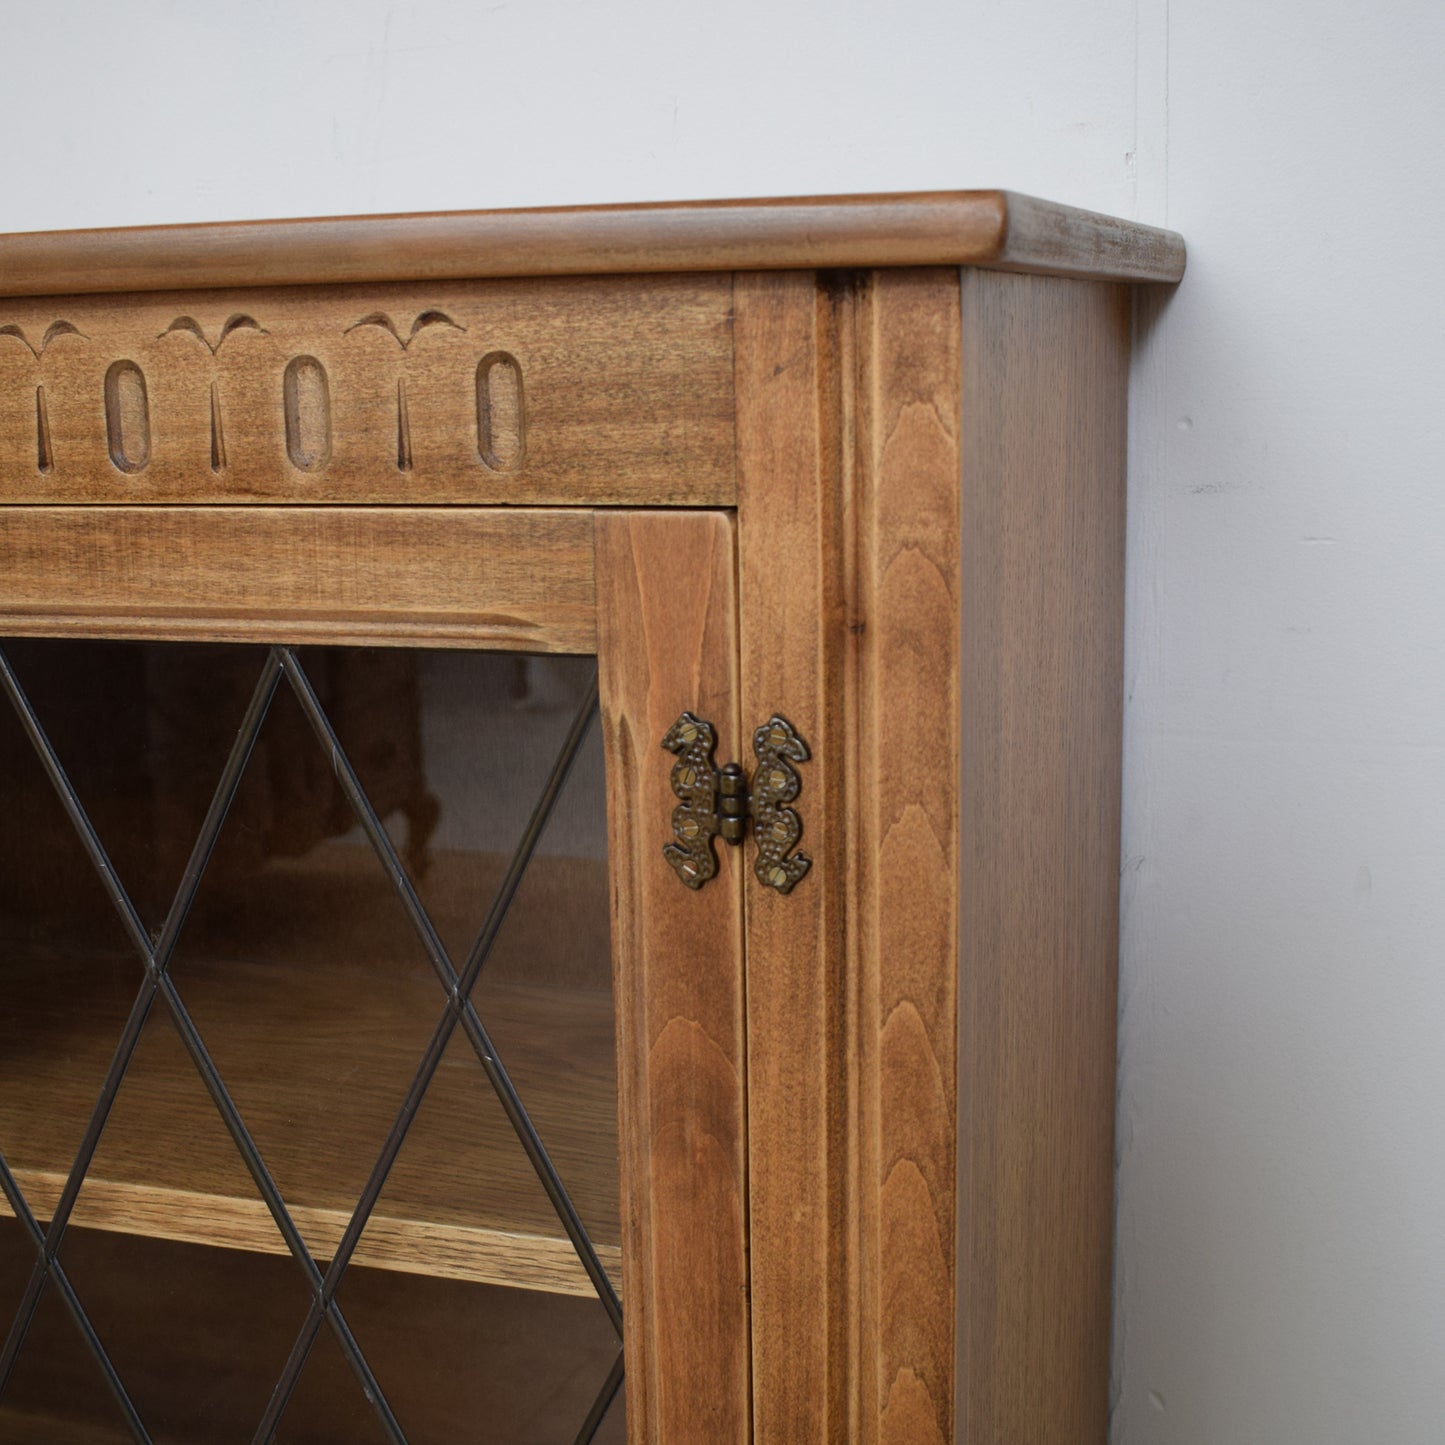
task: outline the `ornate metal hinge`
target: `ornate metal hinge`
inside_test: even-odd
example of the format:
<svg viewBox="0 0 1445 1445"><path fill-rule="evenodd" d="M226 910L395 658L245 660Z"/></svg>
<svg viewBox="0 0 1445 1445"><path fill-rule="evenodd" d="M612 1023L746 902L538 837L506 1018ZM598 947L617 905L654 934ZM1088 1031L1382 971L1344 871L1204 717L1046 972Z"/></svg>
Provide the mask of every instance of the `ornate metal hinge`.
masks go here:
<svg viewBox="0 0 1445 1445"><path fill-rule="evenodd" d="M672 770L672 787L680 801L672 816L675 841L664 846L662 853L687 887L697 890L716 874L718 864L712 841L718 837L731 844L741 844L750 818L758 851L753 870L761 882L783 894L788 894L810 868L810 858L793 852L802 834L802 821L790 805L798 795L802 781L792 765L809 760L808 748L785 718L775 714L752 736L757 765L751 788L737 762L718 767L715 761L716 733L712 724L685 711L663 737L662 748L678 756Z"/></svg>

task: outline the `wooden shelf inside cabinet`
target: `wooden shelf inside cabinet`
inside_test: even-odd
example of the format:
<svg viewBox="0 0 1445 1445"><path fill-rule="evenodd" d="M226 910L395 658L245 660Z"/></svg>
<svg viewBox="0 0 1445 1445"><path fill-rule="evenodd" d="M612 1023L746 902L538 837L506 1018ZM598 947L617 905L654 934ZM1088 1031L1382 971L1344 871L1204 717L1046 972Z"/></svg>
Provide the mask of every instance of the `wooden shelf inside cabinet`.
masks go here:
<svg viewBox="0 0 1445 1445"><path fill-rule="evenodd" d="M215 960L181 946L173 971L179 990L314 1255L328 1260L356 1204L342 1182L368 1170L445 999L434 974L387 964L385 945L367 941L368 960L346 967L246 961L242 938ZM358 1265L589 1297L592 1287L462 1034L457 1030L357 1251ZM75 1226L284 1255L286 1248L163 1009L156 1006L73 1214ZM134 955L71 957L7 949L4 1010L0 1012L0 1077L24 1070L24 1089L0 1087L0 1137L24 1143L10 1158L23 1193L44 1222L61 1194L76 1142L60 1125L88 1110L115 1043L114 1023L132 999L142 974ZM545 1125L550 1151L614 1282L620 1283L614 1022L610 991L483 980L474 997L534 1117ZM342 912L373 926L362 895L377 885L368 851L331 845L303 864L271 868L263 884L278 906L300 876L328 885ZM605 889L605 864L540 857L535 886L554 900ZM445 855L433 863L432 895L494 887L505 861L492 856L481 869ZM38 1096L51 1107L25 1114ZM275 1071L281 1056L293 1065L283 1076ZM545 919L522 923L545 932Z"/></svg>

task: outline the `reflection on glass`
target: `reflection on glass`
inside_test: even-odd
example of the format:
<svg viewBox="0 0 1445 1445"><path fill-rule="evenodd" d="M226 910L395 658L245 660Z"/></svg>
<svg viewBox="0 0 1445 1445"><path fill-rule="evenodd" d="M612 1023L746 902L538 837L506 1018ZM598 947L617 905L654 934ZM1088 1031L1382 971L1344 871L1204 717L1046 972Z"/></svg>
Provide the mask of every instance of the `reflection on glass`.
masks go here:
<svg viewBox="0 0 1445 1445"><path fill-rule="evenodd" d="M91 1346L71 1321L64 1349L49 1288L0 1391L0 1438L96 1440L132 1438L105 1382L108 1363L155 1441L249 1441L263 1417L281 1426L281 1440L449 1442L479 1428L502 1445L574 1441L597 1404L620 1348L616 1078L600 738L585 722L595 687L592 660L491 654L31 641L5 646L16 678L120 887L116 906L8 699L0 699L0 778L13 802L0 828L0 1148L43 1226L64 1220L58 1255L95 1335ZM0 1331L10 1331L36 1250L14 1221L0 1218ZM623 1439L619 1393L594 1439ZM468 1013L448 1001L455 977L476 978ZM229 762L240 769L224 810L214 804Z"/></svg>

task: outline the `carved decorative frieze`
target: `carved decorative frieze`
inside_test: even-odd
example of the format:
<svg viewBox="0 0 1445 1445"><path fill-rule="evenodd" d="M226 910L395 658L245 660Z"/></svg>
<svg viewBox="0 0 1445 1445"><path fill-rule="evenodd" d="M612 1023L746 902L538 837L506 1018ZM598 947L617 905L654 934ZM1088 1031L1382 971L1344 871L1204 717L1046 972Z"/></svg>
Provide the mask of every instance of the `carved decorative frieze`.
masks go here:
<svg viewBox="0 0 1445 1445"><path fill-rule="evenodd" d="M326 501L587 502L595 492L625 503L629 488L694 504L730 504L734 496L729 278L631 277L536 283L454 283L0 301L0 502L114 501Z"/></svg>

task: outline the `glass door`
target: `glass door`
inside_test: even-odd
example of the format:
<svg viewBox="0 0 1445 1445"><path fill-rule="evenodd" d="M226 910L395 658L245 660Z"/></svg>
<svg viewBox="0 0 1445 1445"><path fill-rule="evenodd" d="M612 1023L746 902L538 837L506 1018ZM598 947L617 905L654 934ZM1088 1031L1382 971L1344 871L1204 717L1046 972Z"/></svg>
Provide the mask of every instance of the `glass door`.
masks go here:
<svg viewBox="0 0 1445 1445"><path fill-rule="evenodd" d="M310 643L280 619L273 642L156 639L137 590L132 637L7 637L0 650L0 1441L448 1445L472 1440L514 1445L747 1438L747 1366L739 864L728 858L706 897L684 890L662 857L670 813L659 718L724 697L736 666L728 522L616 517L599 524L597 653ZM687 537L720 562L724 595L669 643L661 626L690 588Z"/></svg>

